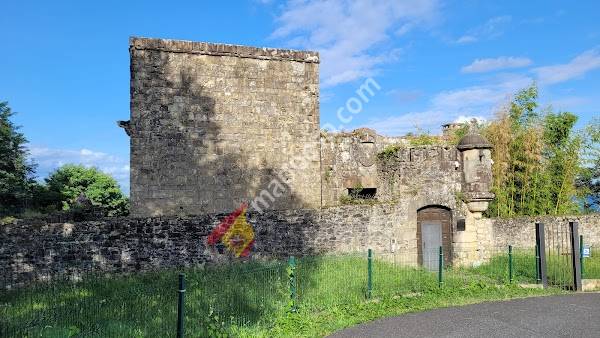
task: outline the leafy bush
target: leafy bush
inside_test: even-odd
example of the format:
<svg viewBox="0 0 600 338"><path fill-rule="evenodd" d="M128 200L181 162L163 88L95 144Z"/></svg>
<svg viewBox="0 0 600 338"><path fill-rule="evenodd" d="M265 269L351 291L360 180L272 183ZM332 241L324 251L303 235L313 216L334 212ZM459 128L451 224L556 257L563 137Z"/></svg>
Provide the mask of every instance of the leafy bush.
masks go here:
<svg viewBox="0 0 600 338"><path fill-rule="evenodd" d="M129 206L129 201L123 194L115 179L95 168L87 168L81 165L75 165L69 164L61 167L51 174L46 180L47 188L50 195L55 197L54 204L57 208L64 210L71 210L78 206L78 198L83 194L91 202L93 206L98 208L107 216L118 216L128 214Z"/></svg>
<svg viewBox="0 0 600 338"><path fill-rule="evenodd" d="M389 145L385 147L382 151L377 154L378 159L383 160L385 160L393 158L400 149L404 149L402 145L398 145L394 144L396 145Z"/></svg>

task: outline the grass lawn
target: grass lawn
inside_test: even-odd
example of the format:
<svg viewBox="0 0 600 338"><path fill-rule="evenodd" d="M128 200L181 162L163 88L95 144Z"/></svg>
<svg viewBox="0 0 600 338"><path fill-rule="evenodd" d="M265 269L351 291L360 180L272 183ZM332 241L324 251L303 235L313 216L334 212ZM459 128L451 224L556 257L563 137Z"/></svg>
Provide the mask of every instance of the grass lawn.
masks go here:
<svg viewBox="0 0 600 338"><path fill-rule="evenodd" d="M518 283L531 284L536 283L536 266L535 249L513 249L512 257L513 269L513 282ZM498 282L505 282L509 281L509 260L508 249L496 251L488 263L473 268L465 269L468 271L475 274L485 276Z"/></svg>
<svg viewBox="0 0 600 338"><path fill-rule="evenodd" d="M513 281L517 283L536 283L535 255L534 249L524 249L518 248L513 250ZM571 255L559 255L548 253L546 254L547 268L547 275L550 283L556 285L568 284L572 282L572 276ZM479 275L486 276L501 282L509 280L508 263L508 250L500 251L496 252L488 263L475 268L471 268L466 270ZM583 271L582 278L596 279L600 277L600 251L593 249L591 257L583 259Z"/></svg>
<svg viewBox="0 0 600 338"><path fill-rule="evenodd" d="M296 264L296 291L295 312L288 311L291 307L289 270L286 262L255 262L186 270L186 335L190 337L219 336L271 337L276 336L321 336L352 325L382 317L441 307L512 298L560 293L557 289L525 289L505 283L506 279L495 274L502 274L503 261L499 259L477 269L445 269L443 285L439 287L437 273L376 257L373 263L372 297L367 300L367 259L364 255L301 257ZM163 337L174 336L176 327L177 271L144 272L124 277L90 277L76 283L66 281L40 284L28 288L0 293L0 331L0 336L19 336L65 337L81 335L103 337ZM526 280L529 272L519 272Z"/></svg>
<svg viewBox="0 0 600 338"><path fill-rule="evenodd" d="M592 248L591 253L591 257L583 259L583 278L596 279L600 279L600 250L596 248Z"/></svg>

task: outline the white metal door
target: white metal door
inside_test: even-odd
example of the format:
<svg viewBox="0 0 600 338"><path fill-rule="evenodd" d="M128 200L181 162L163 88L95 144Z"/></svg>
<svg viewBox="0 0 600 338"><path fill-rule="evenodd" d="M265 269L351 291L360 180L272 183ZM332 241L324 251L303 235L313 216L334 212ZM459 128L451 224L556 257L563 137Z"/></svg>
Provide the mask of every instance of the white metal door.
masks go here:
<svg viewBox="0 0 600 338"><path fill-rule="evenodd" d="M439 259L439 247L442 246L442 231L441 222L424 221L421 225L422 239L422 243L423 265L426 269L434 271L438 269Z"/></svg>

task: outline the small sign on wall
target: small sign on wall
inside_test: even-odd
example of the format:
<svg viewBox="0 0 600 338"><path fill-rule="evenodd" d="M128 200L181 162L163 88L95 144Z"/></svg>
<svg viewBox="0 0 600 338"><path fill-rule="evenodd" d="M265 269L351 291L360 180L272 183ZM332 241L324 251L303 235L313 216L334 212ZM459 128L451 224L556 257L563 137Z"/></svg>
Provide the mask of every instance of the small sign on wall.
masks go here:
<svg viewBox="0 0 600 338"><path fill-rule="evenodd" d="M457 230L458 231L465 231L466 228L465 219L463 218L457 220L457 226L456 224Z"/></svg>
<svg viewBox="0 0 600 338"><path fill-rule="evenodd" d="M583 258L587 258L591 257L591 247L589 246L584 246L582 252L582 256Z"/></svg>

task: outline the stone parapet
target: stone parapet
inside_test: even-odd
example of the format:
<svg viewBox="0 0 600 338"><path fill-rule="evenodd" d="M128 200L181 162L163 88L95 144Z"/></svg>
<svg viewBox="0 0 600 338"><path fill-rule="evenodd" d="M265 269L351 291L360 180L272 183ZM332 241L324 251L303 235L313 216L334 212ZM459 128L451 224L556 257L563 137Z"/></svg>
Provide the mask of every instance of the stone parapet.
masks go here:
<svg viewBox="0 0 600 338"><path fill-rule="evenodd" d="M220 56L230 56L244 58L251 58L269 60L285 60L312 63L319 63L319 53L311 51L303 51L284 49L254 47L237 45L187 41L136 37L131 37L129 43L130 49L143 50L153 50L177 53L198 54Z"/></svg>

